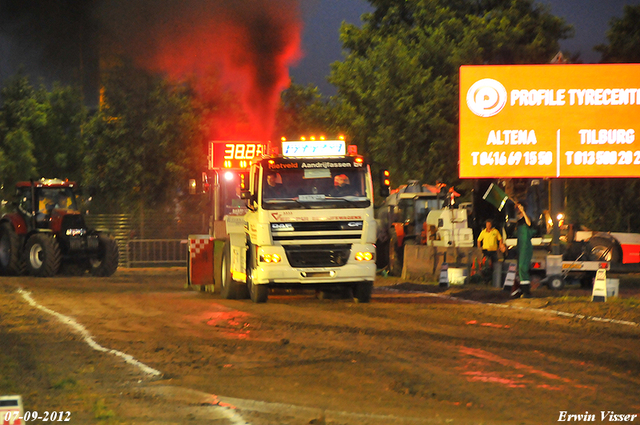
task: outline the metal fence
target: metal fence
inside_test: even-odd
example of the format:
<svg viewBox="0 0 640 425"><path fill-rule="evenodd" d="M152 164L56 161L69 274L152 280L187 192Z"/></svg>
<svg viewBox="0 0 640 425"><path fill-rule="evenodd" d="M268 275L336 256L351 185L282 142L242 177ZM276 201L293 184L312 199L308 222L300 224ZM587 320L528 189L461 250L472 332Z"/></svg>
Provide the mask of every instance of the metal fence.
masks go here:
<svg viewBox="0 0 640 425"><path fill-rule="evenodd" d="M128 259L128 242L133 229L133 225L132 216L128 214L100 214L98 215L86 215L85 220L89 227L109 234L114 237L118 245L119 251L119 265L123 266L127 265Z"/></svg>
<svg viewBox="0 0 640 425"><path fill-rule="evenodd" d="M167 214L146 213L144 223L129 214L111 214L87 215L85 219L90 227L111 234L116 240L120 251L119 264L122 267L182 266L186 266L187 256L187 238L189 234L201 234L207 226L206 218L201 214L188 215L178 220ZM154 235L158 239L141 238L142 235Z"/></svg>
<svg viewBox="0 0 640 425"><path fill-rule="evenodd" d="M164 266L182 266L186 265L187 257L187 247L186 240L174 239L134 239L128 241L128 256L127 267Z"/></svg>

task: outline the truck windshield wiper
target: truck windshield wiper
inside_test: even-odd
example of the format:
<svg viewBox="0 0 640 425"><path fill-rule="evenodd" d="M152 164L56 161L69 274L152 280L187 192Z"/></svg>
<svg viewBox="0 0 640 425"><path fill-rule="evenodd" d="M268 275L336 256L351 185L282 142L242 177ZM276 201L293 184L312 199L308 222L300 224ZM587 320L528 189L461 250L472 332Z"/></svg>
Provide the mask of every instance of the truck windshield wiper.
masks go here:
<svg viewBox="0 0 640 425"><path fill-rule="evenodd" d="M266 203L279 205L291 202L295 202L300 205L307 209L311 208L310 206L294 198L288 198L284 199L270 199L265 201Z"/></svg>
<svg viewBox="0 0 640 425"><path fill-rule="evenodd" d="M355 207L358 207L358 204L355 202L350 200L343 197L331 197L326 199L330 201L337 200L345 201ZM360 200L359 202L361 202Z"/></svg>

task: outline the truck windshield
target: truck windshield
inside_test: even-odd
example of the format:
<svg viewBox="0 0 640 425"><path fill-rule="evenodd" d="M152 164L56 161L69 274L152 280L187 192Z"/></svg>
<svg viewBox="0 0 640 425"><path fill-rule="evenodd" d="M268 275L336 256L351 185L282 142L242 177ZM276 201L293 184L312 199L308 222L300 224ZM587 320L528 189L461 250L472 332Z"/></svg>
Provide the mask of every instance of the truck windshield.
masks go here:
<svg viewBox="0 0 640 425"><path fill-rule="evenodd" d="M321 209L336 208L364 208L370 206L370 196L368 192L367 173L366 169L347 170L341 169L323 168L319 169L287 169L275 171L265 171L262 183L262 204L264 209L317 208Z"/></svg>

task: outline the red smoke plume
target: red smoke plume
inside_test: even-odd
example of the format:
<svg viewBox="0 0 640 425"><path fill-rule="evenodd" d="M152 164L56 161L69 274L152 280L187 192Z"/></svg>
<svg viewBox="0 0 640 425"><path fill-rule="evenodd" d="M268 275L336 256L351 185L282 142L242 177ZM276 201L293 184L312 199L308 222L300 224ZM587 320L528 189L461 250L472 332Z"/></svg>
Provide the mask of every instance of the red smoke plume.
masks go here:
<svg viewBox="0 0 640 425"><path fill-rule="evenodd" d="M209 115L210 138L229 139L254 139L265 140L271 138L280 92L289 85L288 67L300 58L300 35L302 27L298 0L149 0L145 1L113 0L105 2L111 6L103 14L120 42L140 64L153 70L165 72L174 79L195 78L196 88L206 104L214 105ZM239 103L240 109L229 106L234 100Z"/></svg>

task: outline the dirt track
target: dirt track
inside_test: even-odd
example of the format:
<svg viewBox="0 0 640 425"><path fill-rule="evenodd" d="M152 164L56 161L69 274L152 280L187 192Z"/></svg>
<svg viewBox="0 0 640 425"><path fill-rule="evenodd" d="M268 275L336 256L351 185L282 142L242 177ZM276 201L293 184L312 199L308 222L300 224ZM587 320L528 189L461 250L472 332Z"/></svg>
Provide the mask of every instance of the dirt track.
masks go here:
<svg viewBox="0 0 640 425"><path fill-rule="evenodd" d="M63 277L48 279L2 278L0 304L0 373L0 390L22 392L28 408L73 410L72 423L225 423L205 420L202 411L207 394L240 399L237 411L247 423L345 423L411 423L491 423L536 424L557 423L561 410L573 414L595 413L599 424L601 410L632 414L640 412L640 328L635 325L607 323L531 310L464 302L431 294L440 290L436 287L402 285L389 289L392 279L379 279L371 304L357 304L345 299L318 300L313 293L270 295L268 304L222 300L220 296L184 289L184 269L122 270L110 279ZM488 300L503 306L549 308L591 315L610 314L633 322L638 316L637 302L596 304L539 290L534 299L509 301L502 292L482 287L458 288L457 295ZM28 305L15 290L19 286L29 291L36 302L80 322L100 345L120 351L163 373L162 379L150 378L118 358L91 349L53 317ZM255 413L241 400L255 400L307 407L312 409L273 414ZM176 387L203 392L192 394L174 391ZM19 374L21 383L5 378ZM429 292L409 292L397 289L418 289ZM370 417L353 414L392 415Z"/></svg>

